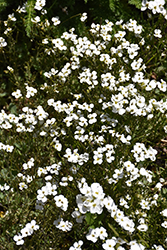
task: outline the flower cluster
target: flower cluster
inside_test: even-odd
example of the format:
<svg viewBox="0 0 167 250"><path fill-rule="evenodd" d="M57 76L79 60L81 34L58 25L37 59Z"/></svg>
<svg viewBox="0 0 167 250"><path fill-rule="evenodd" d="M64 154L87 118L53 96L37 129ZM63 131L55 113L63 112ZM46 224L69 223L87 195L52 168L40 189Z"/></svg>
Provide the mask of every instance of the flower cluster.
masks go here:
<svg viewBox="0 0 167 250"><path fill-rule="evenodd" d="M103 207L107 207L106 208L111 215L120 226L131 233L135 230L135 225L131 219L124 215L123 211L122 211L118 208L114 202L114 200L109 196L105 197L105 193L103 192L103 188L101 187L99 183L92 183L90 187L88 185L85 179L82 179L78 184L79 189L80 191L83 195L79 194L76 196L76 200L79 211L81 214L85 214L88 212L92 213L90 214L96 214L94 213L101 214L103 211Z"/></svg>
<svg viewBox="0 0 167 250"><path fill-rule="evenodd" d="M161 215L165 217L167 217L167 209L165 209L159 213L161 214ZM165 220L161 225L162 227L167 228L167 220Z"/></svg>
<svg viewBox="0 0 167 250"><path fill-rule="evenodd" d="M150 44L154 45L163 40L163 31L158 27L151 32L148 37L144 37L146 28L131 19L125 23L121 20L114 24L107 19L103 25L92 23L90 30L82 36L75 34L73 28L65 32L59 37L55 28L60 22L59 17L51 17L51 25L48 20L43 23L43 16L36 16L33 20L36 29L43 32L38 42L40 50L38 62L46 62L45 66L39 74L42 85L29 78L24 79L23 84L17 82L17 89L11 93L11 100L18 106L14 111L9 104L9 111L5 108L0 111L0 133L2 138L0 144L0 156L4 167L0 171L0 188L4 199L7 192L11 195L6 198L6 203L12 204L12 199L17 196L16 201L22 207L21 202L26 202L27 210L32 221L25 226L18 235L12 237L17 245L24 245L24 237L31 236L32 242L37 236L32 233L40 228L32 218L37 219L42 230L38 232L40 237L48 237L48 242L61 246L62 237L69 233L70 240L74 237L76 242L72 243L70 250L80 249L86 243L92 246L95 242L99 248L116 250L143 250L147 247L154 249L165 249L165 242L164 237L167 226L166 215L166 203L164 198L166 175L163 165L155 171L155 166L158 161L158 151L155 146L160 137L159 133L166 132L167 102L166 95L167 85L165 77L150 77L153 57ZM163 9L164 2L151 1L145 5L160 14L166 15ZM17 68L7 67L6 73L15 81L18 77ZM44 14L45 1L37 0L34 8ZM154 223L155 229L163 235L162 239L152 235L152 223ZM0 38L0 47L6 47L10 41L5 38ZM86 20L88 14L82 13L81 22ZM7 171L9 166L10 171L13 178L9 178ZM20 223L25 224L25 220L19 215ZM17 13L24 13L24 7L19 9ZM154 242L162 242L158 247ZM12 14L8 19L15 20ZM76 241L77 236L83 240ZM163 51L160 45L159 51Z"/></svg>
<svg viewBox="0 0 167 250"><path fill-rule="evenodd" d="M147 8L152 11L153 15L154 14L158 13L163 15L166 20L167 18L167 13L165 7L164 9L165 1L163 0L159 0L149 1L146 0L142 1L142 4L141 11L145 11Z"/></svg>
<svg viewBox="0 0 167 250"><path fill-rule="evenodd" d="M10 145L6 145L1 142L0 143L0 150L5 150L7 152L12 152L14 148L14 146Z"/></svg>
<svg viewBox="0 0 167 250"><path fill-rule="evenodd" d="M55 228L59 228L58 229L63 231L66 232L71 230L73 225L71 222L67 221L65 221L61 218L60 218L56 220L55 220L53 224L57 227Z"/></svg>
<svg viewBox="0 0 167 250"><path fill-rule="evenodd" d="M130 151L134 153L133 154L136 160L136 162L144 161L146 159L152 159L150 160L155 161L156 159L157 150L156 150L151 147L147 150L144 144L142 143L136 143L133 148L134 149Z"/></svg>
<svg viewBox="0 0 167 250"><path fill-rule="evenodd" d="M103 199L105 195L104 191L103 193L103 188L101 187L99 183L92 183L90 188L86 182L86 180L82 179L78 184L79 189L82 194L84 194L85 195L78 194L76 197L77 206L78 206L80 213L84 214L90 211L92 214L96 213L100 214L102 213L104 204L103 203Z"/></svg>
<svg viewBox="0 0 167 250"><path fill-rule="evenodd" d="M5 190L6 191L10 189L10 188L9 184L8 186L6 182L4 185L0 185L0 190L3 191Z"/></svg>
<svg viewBox="0 0 167 250"><path fill-rule="evenodd" d="M29 84L25 83L27 92L26 97L26 98L30 98L30 97L35 95L37 92L38 91L34 88L27 85Z"/></svg>
<svg viewBox="0 0 167 250"><path fill-rule="evenodd" d="M104 240L108 235L105 228L101 227L100 228L90 229L89 232L86 236L87 239L95 243L98 239L99 238L102 240Z"/></svg>
<svg viewBox="0 0 167 250"><path fill-rule="evenodd" d="M37 0L35 4L34 10L35 9L40 11L41 9L42 11L42 9L45 5L46 4L46 0Z"/></svg>
<svg viewBox="0 0 167 250"><path fill-rule="evenodd" d="M72 153L70 148L67 148L65 152L67 153L63 156L66 158L67 158L68 162L74 163L78 163L79 165L83 165L85 161L86 162L87 162L89 158L89 154L85 153L80 155L78 153L78 149L74 149L73 153Z"/></svg>
<svg viewBox="0 0 167 250"><path fill-rule="evenodd" d="M35 231L39 229L39 225L37 225L35 220L30 221L32 222L26 224L26 226L22 229L21 229L20 233L22 234L17 235L16 234L13 238L16 243L16 245L23 245L24 243L24 238L28 236L31 236L34 232Z"/></svg>

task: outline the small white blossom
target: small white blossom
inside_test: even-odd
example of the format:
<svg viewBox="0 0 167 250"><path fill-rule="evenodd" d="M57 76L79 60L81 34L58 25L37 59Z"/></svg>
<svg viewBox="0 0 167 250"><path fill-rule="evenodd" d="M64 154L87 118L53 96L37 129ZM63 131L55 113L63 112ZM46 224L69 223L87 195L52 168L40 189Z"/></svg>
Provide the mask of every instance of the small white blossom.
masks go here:
<svg viewBox="0 0 167 250"><path fill-rule="evenodd" d="M53 23L54 26L56 26L60 24L61 23L59 19L59 17L52 17L52 19L51 19Z"/></svg>
<svg viewBox="0 0 167 250"><path fill-rule="evenodd" d="M83 13L80 19L83 23L87 18L87 13Z"/></svg>

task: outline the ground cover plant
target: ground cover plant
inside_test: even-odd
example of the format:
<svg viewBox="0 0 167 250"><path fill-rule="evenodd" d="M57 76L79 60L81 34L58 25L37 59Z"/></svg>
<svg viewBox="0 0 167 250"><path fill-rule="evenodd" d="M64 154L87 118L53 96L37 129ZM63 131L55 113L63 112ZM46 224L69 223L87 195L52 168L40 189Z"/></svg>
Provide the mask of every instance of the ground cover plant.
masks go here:
<svg viewBox="0 0 167 250"><path fill-rule="evenodd" d="M1 109L0 116L0 158L1 162L0 173L0 207L1 211L0 226L0 249L73 249L137 250L152 249L163 250L167 248L167 183L166 146L167 121L166 44L167 39L165 23L167 18L164 1L143 2L141 11L141 23L131 19L127 22L119 19L115 24L108 20L101 24L92 23L89 30L84 24L88 15L84 13L79 17L82 28L79 33L73 28L60 34L57 27L61 24L61 20L56 16L52 18L50 22L45 18L45 1L37 1L35 7L38 14L32 21L32 32L30 37L26 37L26 31L23 35L24 19L26 12L26 7L19 7L15 14L11 14L2 26L2 33L0 39L0 49L1 57L8 65L5 71L8 81L13 83L11 91L10 102ZM23 46L24 50L19 51L22 35L27 39ZM148 16L150 21L142 19L143 13Z"/></svg>
<svg viewBox="0 0 167 250"><path fill-rule="evenodd" d="M62 23L64 21L66 22L64 24L69 26L70 25L76 25L76 19L71 19L71 17L81 12L85 12L88 13L88 17L89 23L91 20L95 20L99 22L103 19L110 16L111 21L116 21L120 18L127 20L134 17L137 18L141 7L142 0L112 0L63 0L63 2L59 0L53 1L55 0L45 1L45 8L47 11L47 15L48 19L56 14L60 18ZM1 20L6 20L8 14L11 14L11 9L16 9L20 5L27 3L35 8L36 0L14 0L16 1L8 0L0 0L0 12ZM27 8L27 25L29 25L28 19L32 17L34 8ZM65 21L68 18L68 22Z"/></svg>

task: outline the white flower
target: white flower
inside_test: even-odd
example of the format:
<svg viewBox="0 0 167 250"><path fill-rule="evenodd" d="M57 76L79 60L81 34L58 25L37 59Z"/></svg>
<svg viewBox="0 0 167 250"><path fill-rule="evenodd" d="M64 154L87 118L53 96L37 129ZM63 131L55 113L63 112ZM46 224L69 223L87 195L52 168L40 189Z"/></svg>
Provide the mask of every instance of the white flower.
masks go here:
<svg viewBox="0 0 167 250"><path fill-rule="evenodd" d="M162 227L167 228L167 221L164 221L161 225Z"/></svg>
<svg viewBox="0 0 167 250"><path fill-rule="evenodd" d="M37 90L35 88L31 87L30 88L27 84L26 89L27 91L26 98L31 98L29 97L34 96L34 94L38 93L37 92Z"/></svg>
<svg viewBox="0 0 167 250"><path fill-rule="evenodd" d="M100 214L103 212L103 206L101 202L101 200L97 199L93 200L93 202L89 202L89 198L88 200L89 204L88 206L89 206L90 213L95 214L95 213Z"/></svg>
<svg viewBox="0 0 167 250"><path fill-rule="evenodd" d="M96 230L99 230L98 235L99 233L99 237L102 241L103 240L108 236L108 234L105 228L103 227L99 227L101 228L96 228Z"/></svg>
<svg viewBox="0 0 167 250"><path fill-rule="evenodd" d="M14 241L16 241L16 245L23 245L24 243L23 237L20 235L15 235L13 238Z"/></svg>
<svg viewBox="0 0 167 250"><path fill-rule="evenodd" d="M135 226L134 222L130 219L127 217L125 216L123 217L119 220L119 223L123 228L124 229L130 232L131 233L135 231L134 225Z"/></svg>
<svg viewBox="0 0 167 250"><path fill-rule="evenodd" d="M32 230L31 230L27 227L26 227L22 229L21 230L22 237L26 237L31 235L32 234Z"/></svg>
<svg viewBox="0 0 167 250"><path fill-rule="evenodd" d="M30 223L26 224L26 226L30 231L34 231L35 229L35 231L39 229L39 225L37 225L35 220L32 220Z"/></svg>
<svg viewBox="0 0 167 250"><path fill-rule="evenodd" d="M40 178L41 174L47 174L47 170L44 168L39 167L37 173Z"/></svg>
<svg viewBox="0 0 167 250"><path fill-rule="evenodd" d="M167 209L165 209L161 212L159 213L161 214L166 217L167 217Z"/></svg>
<svg viewBox="0 0 167 250"><path fill-rule="evenodd" d="M57 220L55 220L53 224L59 229L66 232L71 230L73 225L72 223L67 221L63 221L63 219L61 218Z"/></svg>
<svg viewBox="0 0 167 250"><path fill-rule="evenodd" d="M110 211L112 207L113 205L114 207L114 200L109 196L108 196L103 199L103 203L107 210Z"/></svg>
<svg viewBox="0 0 167 250"><path fill-rule="evenodd" d="M147 231L148 227L146 224L142 224L137 227L138 230L143 232Z"/></svg>
<svg viewBox="0 0 167 250"><path fill-rule="evenodd" d="M119 32L115 34L114 37L121 41L122 39L123 41L123 38L126 34L126 32L124 31L117 31Z"/></svg>
<svg viewBox="0 0 167 250"><path fill-rule="evenodd" d="M34 9L39 10L41 10L45 5L46 4L46 0L37 0L35 5Z"/></svg>
<svg viewBox="0 0 167 250"><path fill-rule="evenodd" d="M54 146L57 151L61 151L62 147L62 145L58 140Z"/></svg>
<svg viewBox="0 0 167 250"><path fill-rule="evenodd" d="M86 238L94 243L98 240L98 237L99 235L96 229L89 229L89 233L86 235Z"/></svg>
<svg viewBox="0 0 167 250"><path fill-rule="evenodd" d="M93 196L100 199L104 197L103 189L100 185L99 183L93 183L92 185L91 183L91 188L92 194Z"/></svg>
<svg viewBox="0 0 167 250"><path fill-rule="evenodd" d="M12 92L12 95L16 98L20 98L22 95L20 90L18 88L16 91Z"/></svg>
<svg viewBox="0 0 167 250"><path fill-rule="evenodd" d="M43 9L41 11L42 16L43 15L47 14L47 10ZM48 22L48 20L45 21Z"/></svg>
<svg viewBox="0 0 167 250"><path fill-rule="evenodd" d="M105 243L102 244L103 249L108 250L114 250L115 248L113 247L117 244L116 243L115 239L107 239Z"/></svg>
<svg viewBox="0 0 167 250"><path fill-rule="evenodd" d="M80 19L83 23L87 18L87 13L83 13Z"/></svg>
<svg viewBox="0 0 167 250"><path fill-rule="evenodd" d="M28 175L27 175L26 179L27 183L29 183L33 181L33 177Z"/></svg>
<svg viewBox="0 0 167 250"><path fill-rule="evenodd" d="M124 169L115 169L114 172L116 173L113 174L113 178L116 179L122 179L124 175L123 170Z"/></svg>
<svg viewBox="0 0 167 250"><path fill-rule="evenodd" d="M155 29L154 32L154 36L160 38L162 37L161 32L161 30L159 29Z"/></svg>
<svg viewBox="0 0 167 250"><path fill-rule="evenodd" d="M88 117L90 119L89 122L91 124L95 123L97 120L96 118L97 114L95 113L91 114L89 114Z"/></svg>
<svg viewBox="0 0 167 250"><path fill-rule="evenodd" d="M37 196L37 200L39 200L43 202L43 203L47 201L47 197L45 197L49 194L48 189L46 186L43 186L41 189L37 190L38 195Z"/></svg>
<svg viewBox="0 0 167 250"><path fill-rule="evenodd" d="M24 183L26 182L23 182L19 183L19 188L20 190L27 189L29 187Z"/></svg>
<svg viewBox="0 0 167 250"><path fill-rule="evenodd" d="M12 152L14 148L14 146L6 145L6 151L8 152Z"/></svg>
<svg viewBox="0 0 167 250"><path fill-rule="evenodd" d="M166 92L167 88L167 83L163 80L161 79L160 81L162 82L157 82L157 85L160 90L164 92Z"/></svg>
<svg viewBox="0 0 167 250"><path fill-rule="evenodd" d="M56 26L60 24L61 23L59 19L59 17L52 17L52 19L51 19L53 23L54 26Z"/></svg>
<svg viewBox="0 0 167 250"><path fill-rule="evenodd" d="M48 38L46 38L42 40L43 45L44 44L48 44L49 43Z"/></svg>
<svg viewBox="0 0 167 250"><path fill-rule="evenodd" d="M11 30L12 32L12 28L7 28L4 32L5 35L9 33Z"/></svg>
<svg viewBox="0 0 167 250"><path fill-rule="evenodd" d="M31 18L31 21L34 23L39 23L40 21L40 17L38 16L34 17L36 18Z"/></svg>
<svg viewBox="0 0 167 250"><path fill-rule="evenodd" d="M7 65L7 69L12 73L14 72L14 69L12 67L8 66Z"/></svg>
<svg viewBox="0 0 167 250"><path fill-rule="evenodd" d="M155 187L156 188L160 191L163 185L159 182L158 182Z"/></svg>
<svg viewBox="0 0 167 250"><path fill-rule="evenodd" d="M101 154L96 154L92 157L94 158L93 164L102 164L103 160L102 159L103 155Z"/></svg>
<svg viewBox="0 0 167 250"><path fill-rule="evenodd" d="M136 241L132 241L128 244L131 246L130 250L144 250L145 248L142 244L138 244Z"/></svg>
<svg viewBox="0 0 167 250"><path fill-rule="evenodd" d="M81 214L78 210L78 208L76 208L75 211L73 211L71 215L72 215L73 218L76 218L76 222L78 223L82 223L84 218L85 218L85 216Z"/></svg>
<svg viewBox="0 0 167 250"><path fill-rule="evenodd" d="M160 245L156 246L158 245L153 245L156 250L166 250ZM167 240L166 239L166 241L167 241Z"/></svg>
<svg viewBox="0 0 167 250"><path fill-rule="evenodd" d="M45 112L42 106L38 106L36 110L34 111L38 117L39 120L41 121L46 118L47 118L48 114L49 113Z"/></svg>
<svg viewBox="0 0 167 250"><path fill-rule="evenodd" d="M149 210L150 208L149 202L143 199L140 203L140 204L142 208L142 209L146 209Z"/></svg>
<svg viewBox="0 0 167 250"><path fill-rule="evenodd" d="M7 46L7 43L3 37L0 37L0 48L3 47Z"/></svg>
<svg viewBox="0 0 167 250"><path fill-rule="evenodd" d="M10 186L5 183L2 187L0 184L0 189L1 191L6 190L6 191L10 189Z"/></svg>
<svg viewBox="0 0 167 250"><path fill-rule="evenodd" d="M57 195L59 196L55 196L54 199L56 203L56 206L60 207L63 211L66 211L68 207L68 202L67 198L66 198L62 195Z"/></svg>
<svg viewBox="0 0 167 250"><path fill-rule="evenodd" d="M129 161L126 161L126 163L125 161L123 165L127 168L125 169L129 172L131 172L135 167L135 165Z"/></svg>
<svg viewBox="0 0 167 250"><path fill-rule="evenodd" d="M16 21L17 20L14 16L14 13L8 15L8 20L12 21Z"/></svg>
<svg viewBox="0 0 167 250"><path fill-rule="evenodd" d="M83 241L82 240L78 240L80 241L74 243L73 246L70 247L69 250L82 250L81 247L83 245Z"/></svg>

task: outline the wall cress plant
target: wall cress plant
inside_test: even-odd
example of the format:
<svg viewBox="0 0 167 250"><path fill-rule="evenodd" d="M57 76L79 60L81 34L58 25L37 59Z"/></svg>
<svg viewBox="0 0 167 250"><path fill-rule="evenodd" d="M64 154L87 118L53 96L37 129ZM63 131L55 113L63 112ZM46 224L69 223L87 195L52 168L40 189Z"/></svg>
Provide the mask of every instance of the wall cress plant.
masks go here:
<svg viewBox="0 0 167 250"><path fill-rule="evenodd" d="M131 19L125 23L122 19L113 24L109 19L102 24L92 23L90 29L85 25L87 13L80 14L80 32L73 28L60 34L61 20L56 16L50 20L46 19L45 1L37 0L35 6L36 15L32 20L32 29L28 38L24 29L24 20L26 13L26 6L20 7L3 23L0 43L1 63L7 64L4 74L9 85L10 96L0 112L0 159L1 163L0 172L0 231L1 235L0 244L1 249L71 249L139 250L150 249L165 250L167 246L167 203L166 199L167 191L167 167L166 163L167 123L166 42L167 38L165 24L167 17L164 1L157 1L143 2L141 11L149 14L149 22L141 18L141 23Z"/></svg>

